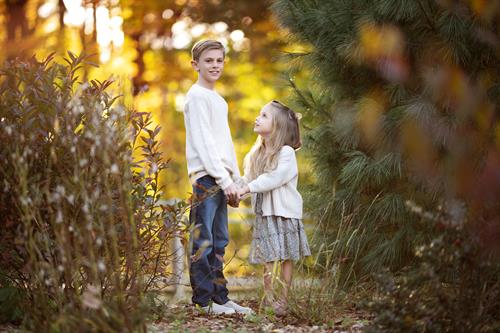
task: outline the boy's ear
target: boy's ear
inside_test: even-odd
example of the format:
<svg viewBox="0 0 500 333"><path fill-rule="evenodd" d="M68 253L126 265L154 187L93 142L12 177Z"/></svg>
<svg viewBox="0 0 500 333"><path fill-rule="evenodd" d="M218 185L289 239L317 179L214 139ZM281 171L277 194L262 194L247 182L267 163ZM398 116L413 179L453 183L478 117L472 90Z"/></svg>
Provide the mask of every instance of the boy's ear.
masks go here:
<svg viewBox="0 0 500 333"><path fill-rule="evenodd" d="M194 70L198 72L199 70L198 64L197 61L193 60L191 60L191 64Z"/></svg>

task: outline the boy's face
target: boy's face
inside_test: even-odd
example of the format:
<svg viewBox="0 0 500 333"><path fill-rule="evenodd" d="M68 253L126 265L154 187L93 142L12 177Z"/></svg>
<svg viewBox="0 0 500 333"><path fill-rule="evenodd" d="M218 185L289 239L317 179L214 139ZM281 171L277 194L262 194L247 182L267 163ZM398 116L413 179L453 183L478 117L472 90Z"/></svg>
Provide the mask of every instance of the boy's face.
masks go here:
<svg viewBox="0 0 500 333"><path fill-rule="evenodd" d="M273 116L272 112L273 108L271 104L267 103L261 110L255 121L254 128L254 132L264 137L266 137L270 135L272 131Z"/></svg>
<svg viewBox="0 0 500 333"><path fill-rule="evenodd" d="M199 74L199 78L200 78L208 83L215 83L220 77L222 73L224 65L224 55L222 50L216 49L210 49L203 52L200 56L198 61L191 61L193 67Z"/></svg>

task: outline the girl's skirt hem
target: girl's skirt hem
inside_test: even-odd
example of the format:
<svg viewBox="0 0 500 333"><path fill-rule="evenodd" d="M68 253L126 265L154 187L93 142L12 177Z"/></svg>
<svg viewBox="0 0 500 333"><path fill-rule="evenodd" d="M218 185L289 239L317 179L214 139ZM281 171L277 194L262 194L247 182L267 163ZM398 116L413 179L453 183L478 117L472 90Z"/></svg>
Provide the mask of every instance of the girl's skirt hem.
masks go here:
<svg viewBox="0 0 500 333"><path fill-rule="evenodd" d="M261 264L275 261L288 260L296 261L311 254L309 246L302 221L300 219L286 218L278 216L265 216L257 215L253 228L253 237L249 257L249 263L254 264Z"/></svg>

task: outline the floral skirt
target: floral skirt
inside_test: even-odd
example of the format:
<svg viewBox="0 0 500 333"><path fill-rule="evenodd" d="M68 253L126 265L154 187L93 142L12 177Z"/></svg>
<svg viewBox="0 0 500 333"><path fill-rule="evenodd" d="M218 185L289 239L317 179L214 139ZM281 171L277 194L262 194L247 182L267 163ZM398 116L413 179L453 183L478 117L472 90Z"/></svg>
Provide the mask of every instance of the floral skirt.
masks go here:
<svg viewBox="0 0 500 333"><path fill-rule="evenodd" d="M252 264L257 264L282 260L297 260L303 257L311 255L309 246L302 221L298 219L285 218L277 216L263 216L257 213L255 222L253 226L253 238L248 261Z"/></svg>

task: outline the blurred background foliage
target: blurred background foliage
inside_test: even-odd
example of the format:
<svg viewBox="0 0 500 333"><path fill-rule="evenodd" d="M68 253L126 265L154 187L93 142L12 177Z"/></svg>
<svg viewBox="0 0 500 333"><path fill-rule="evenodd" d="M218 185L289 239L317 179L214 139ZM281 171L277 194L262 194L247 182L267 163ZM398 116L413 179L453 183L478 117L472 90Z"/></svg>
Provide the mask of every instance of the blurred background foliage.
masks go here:
<svg viewBox="0 0 500 333"><path fill-rule="evenodd" d="M164 127L160 134L163 152L170 160L170 171L163 176L162 183L167 184L165 198L183 198L191 189L188 183L184 154L184 137L182 109L184 95L196 78L195 74L190 65L190 49L195 41L209 37L221 40L228 48L226 71L217 89L229 102L230 121L238 155L240 162L254 140L252 125L256 114L264 103L273 98L283 98L285 94L284 81L280 78L285 64L277 61L285 45L282 34L277 28L265 1L209 1L187 0L156 1L42 0L2 0L0 4L0 24L6 29L0 29L0 39L4 52L0 53L0 62L18 57L27 58L35 54L39 60L55 50L56 56L64 56L67 49L77 54L81 52L92 56L90 60L99 65L99 69L86 64L82 76L103 80L110 77L118 82L113 89L124 95L126 104L141 112L152 112L155 122Z"/></svg>
<svg viewBox="0 0 500 333"><path fill-rule="evenodd" d="M281 76L287 65L279 60L284 52L294 46L287 45L282 31L278 28L266 1L219 1L175 0L160 1L72 0L0 0L0 26L0 43L4 52L0 52L0 62L16 58L27 59L35 54L39 60L56 51L55 60L60 62L66 51L90 55L89 61L100 67L84 64L79 79L115 80L114 84L109 87L110 93L121 94L126 106L140 112L151 112L153 123L163 128L158 135L162 152L169 161L168 170L160 175L160 184L165 185L162 196L165 200L186 199L192 190L188 180L185 156L185 135L182 111L184 96L197 77L190 64L190 49L197 40L204 38L216 38L227 46L225 73L216 88L229 103L229 119L238 159L241 163L254 141L253 122L262 105L272 99L287 99L287 80ZM248 252L249 236L249 223L237 223L230 226L232 234L242 236L233 238L228 250L231 255L237 253L228 268L231 274L248 274L254 270L243 262ZM232 212L232 219L237 221L246 220L247 212ZM308 162L302 161L302 168L306 170ZM302 180L308 178L304 172Z"/></svg>

